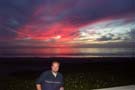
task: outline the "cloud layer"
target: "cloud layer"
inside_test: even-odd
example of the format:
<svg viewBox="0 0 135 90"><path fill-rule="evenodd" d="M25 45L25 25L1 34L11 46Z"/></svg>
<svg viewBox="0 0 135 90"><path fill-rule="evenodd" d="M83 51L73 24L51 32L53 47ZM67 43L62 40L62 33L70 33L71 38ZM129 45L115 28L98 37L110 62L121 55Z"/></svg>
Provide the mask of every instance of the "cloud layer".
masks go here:
<svg viewBox="0 0 135 90"><path fill-rule="evenodd" d="M135 36L134 38L135 32L134 34L135 30L135 18L131 16L127 16L129 17L116 18L104 20L101 20L97 22L86 26L80 29L80 37L76 40L87 41L91 41L89 40L94 41L114 41L118 40L123 41L125 40L130 41L135 41Z"/></svg>
<svg viewBox="0 0 135 90"><path fill-rule="evenodd" d="M22 1L14 0L15 1L7 0L0 0L0 40L24 40L29 39L36 40L57 41L59 40L64 41L71 41L74 39L79 39L83 40L92 38L98 41L104 41L122 39L127 39L125 35L129 38L131 37L129 37L131 33L129 32L128 34L127 29L129 30L129 26L133 31L131 32L134 32L134 21L133 23L134 18L131 17L126 14L130 14L134 16L135 3L134 0L81 0L30 0L20 0ZM124 19L116 18L119 20L113 19L114 18L123 16L125 15L127 15ZM88 30L80 31L81 28L85 28L86 26L87 30L90 26L90 30ZM107 16L108 17L113 17L108 21L106 21ZM122 21L125 20L129 20L126 18L131 18L132 20L128 22L129 21ZM114 34L115 31L120 33L118 34ZM100 19L105 19L100 22L99 24ZM91 26L92 22L95 22L93 26L92 24ZM97 30L97 28L101 29L103 30ZM94 26L95 25L98 25L98 27ZM89 34L89 33L93 33L94 34ZM105 32L107 33L102 33Z"/></svg>

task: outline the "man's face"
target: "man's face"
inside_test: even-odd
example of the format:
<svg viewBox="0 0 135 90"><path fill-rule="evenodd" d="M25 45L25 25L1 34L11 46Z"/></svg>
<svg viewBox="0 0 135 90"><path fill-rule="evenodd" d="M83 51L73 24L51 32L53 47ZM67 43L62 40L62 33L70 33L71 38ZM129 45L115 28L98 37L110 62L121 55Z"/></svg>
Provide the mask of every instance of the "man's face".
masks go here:
<svg viewBox="0 0 135 90"><path fill-rule="evenodd" d="M56 62L54 64L53 62L51 68L53 72L58 72L60 64Z"/></svg>

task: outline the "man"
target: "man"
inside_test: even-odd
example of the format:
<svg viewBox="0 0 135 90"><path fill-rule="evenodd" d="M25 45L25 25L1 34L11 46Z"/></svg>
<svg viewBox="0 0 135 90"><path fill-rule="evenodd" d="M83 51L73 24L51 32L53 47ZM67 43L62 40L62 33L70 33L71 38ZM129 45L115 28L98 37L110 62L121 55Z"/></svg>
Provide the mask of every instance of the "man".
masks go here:
<svg viewBox="0 0 135 90"><path fill-rule="evenodd" d="M63 78L62 74L57 71L59 71L60 63L57 61L53 61L51 64L51 70L46 71L42 73L38 79L36 81L36 86L37 90L64 90L63 83Z"/></svg>

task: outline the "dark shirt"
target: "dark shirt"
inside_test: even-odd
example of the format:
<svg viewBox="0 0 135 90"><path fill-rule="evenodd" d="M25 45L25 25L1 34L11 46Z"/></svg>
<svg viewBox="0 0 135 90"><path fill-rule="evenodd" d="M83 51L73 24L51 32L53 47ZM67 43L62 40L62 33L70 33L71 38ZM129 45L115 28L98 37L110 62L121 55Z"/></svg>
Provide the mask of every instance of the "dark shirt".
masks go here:
<svg viewBox="0 0 135 90"><path fill-rule="evenodd" d="M42 88L42 90L60 90L60 87L64 86L63 85L63 78L62 74L61 74L58 72L56 77L53 75L51 70L49 70L47 71L42 73L38 79L36 80L36 84L41 84Z"/></svg>

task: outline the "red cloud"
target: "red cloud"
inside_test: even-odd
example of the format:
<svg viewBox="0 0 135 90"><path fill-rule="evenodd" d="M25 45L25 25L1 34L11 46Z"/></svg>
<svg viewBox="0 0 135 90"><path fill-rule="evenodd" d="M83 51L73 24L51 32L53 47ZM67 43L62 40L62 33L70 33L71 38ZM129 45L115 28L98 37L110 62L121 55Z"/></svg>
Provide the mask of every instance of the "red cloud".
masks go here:
<svg viewBox="0 0 135 90"><path fill-rule="evenodd" d="M57 4L50 7L44 6L46 5L41 5L37 7L35 11L34 11L32 16L26 24L19 28L18 32L17 33L17 40L18 38L21 39L28 38L42 40L48 40L58 36L60 36L59 40L63 41L70 40L74 39L74 38L78 37L78 32L79 28L89 24L91 24L107 20L108 19L113 19L115 17L116 19L116 16L111 16L107 18L104 18L100 20L89 21L84 23L81 23L78 19L81 17L75 16L65 17L59 20L55 20L56 19L57 19L62 12L65 12L69 10L67 9L72 9L69 7L73 7L75 3L70 3L72 4L70 6L69 3L65 5L64 3L59 3L61 4ZM48 18L48 17L52 18L50 22ZM75 24L74 22L75 20ZM53 19L54 18L54 21Z"/></svg>

